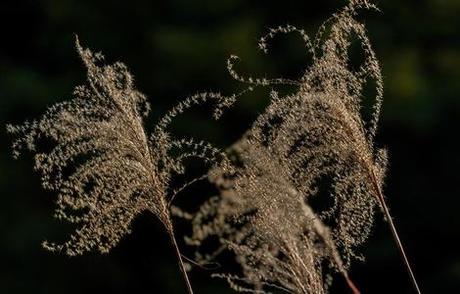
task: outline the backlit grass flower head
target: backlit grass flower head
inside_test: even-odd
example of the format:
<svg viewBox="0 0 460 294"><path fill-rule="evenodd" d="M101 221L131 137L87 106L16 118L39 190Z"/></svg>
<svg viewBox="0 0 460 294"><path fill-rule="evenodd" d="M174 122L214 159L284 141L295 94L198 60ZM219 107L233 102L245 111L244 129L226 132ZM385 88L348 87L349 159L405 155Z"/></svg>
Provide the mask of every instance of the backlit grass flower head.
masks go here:
<svg viewBox="0 0 460 294"><path fill-rule="evenodd" d="M214 116L218 117L223 109L233 103L234 97L224 97L217 93L203 93L186 98L161 118L150 136L146 133L143 122L149 111L150 107L146 97L134 88L133 78L124 64L118 62L111 65L104 65L104 56L82 48L77 40L77 50L87 69L87 85L75 87L73 99L52 105L41 118L18 126L8 125L8 131L14 135L13 153L17 157L24 148L35 154L35 170L40 171L43 187L58 192L55 214L57 218L76 224L77 228L68 241L60 244L44 242L44 247L52 251L63 251L70 255L77 255L94 249L106 253L130 232L130 225L133 219L142 212L149 211L159 218L166 228L181 260L174 236L169 204L176 194L170 185L173 174L184 173L184 161L190 157L198 157L211 164L221 156L221 152L206 142L189 139L175 139L166 130L174 117L191 107L209 100L216 101Z"/></svg>
<svg viewBox="0 0 460 294"><path fill-rule="evenodd" d="M266 53L268 49L267 42L278 33L296 32L300 34L312 59L312 63L299 80L254 78L241 76L234 69L234 63L238 58L232 55L227 66L235 79L253 86L265 86L284 84L297 86L297 92L281 98L276 91L272 91L270 104L256 120L249 131L232 150L236 155L235 173L228 173L224 170L211 172L211 179L217 183L225 183L220 198L214 198L195 215L186 215L194 225L194 232L188 242L198 246L211 236L218 236L224 247L228 247L234 251L243 269L244 277L226 276L236 290L259 292L265 287L279 287L292 293L317 293L316 282L309 288L306 275L299 279L307 285L303 289L296 283L301 271L294 271L301 265L300 260L308 259L305 254L290 259L288 253L299 252L301 246L318 262L308 265L310 274L321 273L321 257L330 260L329 264L344 275L350 283L346 272L352 260L357 257L356 248L366 240L372 228L376 205L383 211L407 266L414 286L418 289L383 196L383 184L387 163L387 151L375 147L374 141L383 97L383 82L379 64L366 33L365 26L355 18L359 9L378 9L368 1L351 0L347 6L334 15L321 26L316 37L312 40L303 30L290 26L273 29L260 40L259 47ZM358 43L361 49L362 63L356 69L351 63L350 58L352 42ZM364 99L373 101L371 119L365 120L362 115ZM260 255L254 258L258 248L267 251L266 245L271 247L275 255ZM317 218L326 234L319 234L313 223ZM221 251L222 247L213 254L198 257L208 261ZM249 290L238 285L236 281L252 285ZM365 89L374 86L373 99ZM267 271L266 260L272 261L272 267ZM313 211L310 204L321 202ZM291 266L282 266L285 261Z"/></svg>
<svg viewBox="0 0 460 294"><path fill-rule="evenodd" d="M62 251L69 255L79 255L92 250L108 253L129 232L132 221L142 212L151 212L163 223L174 247L189 293L193 293L174 234L171 211L192 222L192 233L185 241L191 245L199 246L196 258L199 263L211 261L226 248L232 250L242 270L241 274L216 274L228 281L233 289L242 292L264 293L279 290L289 293L327 293L334 272L342 275L353 293L359 293L348 274L352 262L360 256L358 249L368 237L373 226L375 210L380 209L384 214L417 291L418 287L384 199L383 188L388 159L386 149L376 148L375 139L383 96L383 80L379 64L362 22L357 19L358 10L377 9L369 0L349 0L347 5L323 23L315 37L311 39L305 31L290 25L273 29L260 39L259 48L268 53L268 42L278 34L296 32L302 37L311 62L299 79L245 77L235 70L236 55L229 57L227 67L233 78L250 86L239 94L226 97L218 93L201 93L185 98L158 120L148 133L143 123L150 109L146 96L135 89L132 76L123 63L105 64L103 55L82 48L77 39L76 48L87 70L87 84L76 87L72 99L52 105L40 118L17 125L8 125L7 129L13 136L13 153L17 158L24 149L31 151L44 188L57 192L55 216L74 224L76 229L64 243L44 242L44 247L52 251ZM210 101L215 102L214 115L215 119L240 96L255 87L272 87L269 104L239 141L230 148L226 154L208 143L190 138L177 138L168 132L168 128L178 115L192 107ZM189 213L170 205L176 195L200 178L194 178L175 188L175 175L184 174L190 157L202 159L210 169L206 176L219 189L219 195L204 203L196 213ZM218 238L217 249L208 251L203 244L211 238ZM295 88L291 94L281 95L276 85L288 85ZM352 58L357 44L361 60L358 65Z"/></svg>

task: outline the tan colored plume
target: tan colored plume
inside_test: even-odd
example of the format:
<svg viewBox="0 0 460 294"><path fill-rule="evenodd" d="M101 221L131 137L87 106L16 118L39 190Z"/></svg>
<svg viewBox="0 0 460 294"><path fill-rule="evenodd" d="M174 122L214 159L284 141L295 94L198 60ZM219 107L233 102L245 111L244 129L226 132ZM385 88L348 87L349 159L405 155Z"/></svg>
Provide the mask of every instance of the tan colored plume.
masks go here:
<svg viewBox="0 0 460 294"><path fill-rule="evenodd" d="M365 26L356 19L358 9L377 9L369 0L352 1L321 26L315 38L311 39L303 30L290 26L274 28L260 40L259 47L267 53L268 41L278 33L298 32L303 39L313 61L299 80L255 78L241 76L234 68L235 56L230 57L228 64L229 73L237 80L254 86L294 85L298 90L293 94L282 97L272 90L270 104L256 120L249 131L230 151L237 155L231 172L224 168L210 172L211 179L220 185L221 195L212 199L195 215L182 214L191 219L194 226L193 234L188 240L190 244L199 245L207 238L214 235L218 236L223 246L207 256L198 254L197 258L207 260L212 258L227 246L234 251L243 269L243 277L226 276L232 286L241 291L261 292L265 286L279 288L291 293L317 293L323 259L329 260L329 264L344 275L353 291L357 291L346 272L354 258L361 258L355 249L368 238L374 222L375 207L381 208L388 222L416 290L420 292L390 215L382 192L387 163L387 150L376 148L374 142L383 95L383 83L379 64L366 33ZM353 41L361 47L362 64L355 68L351 65L350 52ZM366 121L363 117L363 99L372 100L371 118ZM321 208L313 211L309 203L322 202ZM373 98L365 89L373 86ZM308 269L308 273L300 271L300 265ZM306 265L300 262L308 260L314 260ZM303 281L303 289L296 280ZM251 287L242 287L237 281Z"/></svg>

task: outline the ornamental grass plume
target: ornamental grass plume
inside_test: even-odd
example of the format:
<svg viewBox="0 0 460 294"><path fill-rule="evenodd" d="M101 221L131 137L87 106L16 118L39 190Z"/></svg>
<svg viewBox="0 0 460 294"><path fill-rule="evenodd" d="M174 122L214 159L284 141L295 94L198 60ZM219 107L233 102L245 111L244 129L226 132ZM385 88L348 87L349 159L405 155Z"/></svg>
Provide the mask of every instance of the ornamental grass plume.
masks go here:
<svg viewBox="0 0 460 294"><path fill-rule="evenodd" d="M278 161L271 158L273 154L265 147L253 141L249 133L232 147L229 152L235 166L231 168L219 167L210 171L209 176L220 192L220 196L212 198L203 205L197 213L193 214L186 213L176 207L173 213L191 221L193 225L193 234L185 239L189 245L200 246L206 243L208 239L217 237L220 241L220 245L212 251L203 253L197 249L196 260L202 264L212 262L219 253L228 248L235 253L237 262L242 268L243 276L228 274L215 274L214 276L226 279L234 290L241 292L265 293L271 289L280 289L290 293L325 293L332 280L331 270L338 272L344 277L353 293L360 292L349 277L347 269L336 246L330 230L313 211L302 194L297 192L284 173L284 168L280 168Z"/></svg>
<svg viewBox="0 0 460 294"><path fill-rule="evenodd" d="M51 251L62 251L69 255L79 255L91 250L97 250L105 254L119 242L122 237L130 233L130 225L134 218L142 212L149 211L163 223L174 247L188 291L193 293L175 237L170 212L170 202L175 195L170 184L172 175L184 173L184 161L190 157L198 157L210 163L220 156L219 150L204 142L197 142L192 139L175 139L165 130L173 118L192 106L211 100L217 101L214 114L217 119L223 108L230 105L235 97L224 97L217 93L198 94L185 99L160 119L149 138L142 123L150 108L146 96L134 89L133 78L124 64L117 62L111 65L104 65L104 56L81 47L77 38L76 45L79 54L87 70L87 85L75 87L74 98L51 106L41 118L18 126L8 125L7 129L15 138L13 142L13 155L18 157L23 148L34 153L36 171L40 172L43 188L57 192L55 217L75 224L77 228L68 241L60 244L45 241L42 246Z"/></svg>
<svg viewBox="0 0 460 294"><path fill-rule="evenodd" d="M327 290L320 287L321 283L324 261L344 275L353 291L358 292L348 277L347 271L353 259L359 258L356 248L366 240L372 228L375 208L381 209L390 228L416 291L420 292L383 196L383 187L388 158L386 150L377 148L374 142L383 95L383 82L379 64L366 33L364 25L356 19L358 9L378 9L367 0L350 0L348 4L324 23L313 40L303 30L290 26L274 28L260 40L259 47L267 53L267 42L278 33L298 32L303 39L313 61L299 80L254 78L241 76L234 69L235 56L230 57L228 64L229 72L236 80L256 86L268 86L276 84L295 85L297 89L296 93L282 97L275 91L271 92L270 104L256 120L249 131L231 151L235 154L234 173L219 168L210 173L210 179L220 186L221 195L208 201L196 214L176 213L192 220L193 234L188 239L188 243L199 246L212 236L217 236L222 246L210 254L197 254L198 259L209 260L227 247L234 251L243 271L243 276L219 275L227 278L234 289L244 292L263 293L267 288L275 287L290 293L320 293ZM362 63L356 70L350 63L350 49L354 39L361 47ZM374 87L372 115L368 121L362 117L363 99L369 99L369 92L364 89ZM319 201L321 206L312 211L312 204Z"/></svg>
<svg viewBox="0 0 460 294"><path fill-rule="evenodd" d="M61 251L72 256L95 250L106 253L128 234L133 219L142 212L149 211L163 223L173 246L189 293L193 293L175 236L171 212L190 220L193 227L192 235L185 239L188 244L200 246L195 257L202 263L212 260L226 248L234 252L243 274L218 274L214 276L225 278L233 289L240 292L264 293L271 290L279 290L289 293L327 293L334 273L341 274L354 294L360 293L348 274L351 263L360 257L357 247L367 239L373 226L375 210L379 207L383 212L416 290L420 292L384 198L383 188L388 159L386 150L375 147L374 143L383 95L383 82L379 64L363 25L356 18L359 9L377 9L369 0L349 0L347 5L326 21L313 40L302 30L289 25L272 29L260 39L259 48L268 53L268 42L278 33L299 32L313 61L298 80L243 77L234 68L237 56L230 56L227 68L234 79L251 85L248 90L258 86L290 85L295 87L295 93L283 96L272 89L269 104L242 138L230 148L228 156L207 142L173 137L167 130L170 123L179 115L193 106L212 100L216 103L213 117L218 118L241 94L225 97L218 93L200 93L186 98L163 116L149 136L143 124L150 108L146 97L135 89L132 76L121 62L105 66L103 56L81 47L77 38L76 47L87 69L87 85L75 87L74 99L54 104L38 119L16 126L8 124L7 129L13 136L13 156L18 157L24 148L31 151L44 188L57 192L55 217L73 223L77 228L64 243L43 242L44 247L51 251ZM176 195L199 177L186 182L178 190L173 187L173 176L185 173L186 160L191 157L200 158L211 167L207 177L219 188L219 195L210 199L194 215L170 206ZM351 61L351 45L356 42L361 48L362 63L356 68ZM220 242L215 250L203 254L204 242L215 236ZM373 102L370 119L363 118L364 100Z"/></svg>

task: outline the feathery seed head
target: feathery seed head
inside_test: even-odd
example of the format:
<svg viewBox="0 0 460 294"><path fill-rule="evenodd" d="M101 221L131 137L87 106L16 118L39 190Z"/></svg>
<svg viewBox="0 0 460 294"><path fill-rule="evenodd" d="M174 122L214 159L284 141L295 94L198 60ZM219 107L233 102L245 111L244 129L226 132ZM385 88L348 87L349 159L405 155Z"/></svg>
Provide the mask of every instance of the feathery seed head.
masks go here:
<svg viewBox="0 0 460 294"><path fill-rule="evenodd" d="M278 33L296 32L300 34L313 61L299 81L281 79L260 79L242 76L235 71L234 66L237 57L231 56L227 65L230 73L237 80L257 86L280 84L298 85L298 92L281 98L276 91L272 91L270 104L256 120L242 139L233 146L231 152L235 153L234 172L229 172L225 169L214 170L210 175L221 191L220 196L205 204L195 216L189 216L194 226L193 235L187 240L197 246L210 236L217 235L223 244L213 253L205 256L198 254L197 258L206 260L212 258L227 246L234 251L243 270L244 277L225 276L236 290L259 292L271 287L280 288L292 293L320 293L326 290L327 283L322 275L324 262L338 271L348 280L347 268L355 254L354 248L365 240L371 230L375 205L378 203L373 175L378 179L378 190L382 186L386 163L386 152L374 149L374 140L383 93L382 79L379 65L362 24L355 20L356 10L360 8L376 8L367 1L352 1L321 26L314 41L302 30L290 26L274 28L260 40L259 46L264 52L268 51L267 42ZM376 85L372 120L367 122L362 118L361 111L365 85L372 82ZM350 65L349 52L354 37L362 47L363 63L356 71ZM319 197L333 200L320 199L323 203L331 202L325 208L315 211L309 205ZM328 196L321 195L325 184Z"/></svg>
<svg viewBox="0 0 460 294"><path fill-rule="evenodd" d="M231 103L232 97L227 98L216 93L196 95L182 102L168 113L156 127L153 135L149 138L144 129L143 120L148 114L150 107L146 97L134 88L133 78L124 64L117 62L111 65L104 65L104 58L101 54L82 48L77 38L76 44L77 50L87 70L87 84L75 88L73 99L55 104L49 108L41 118L18 126L8 125L6 130L14 135L13 146L13 156L18 156L23 149L27 149L35 154L35 169L40 172L43 186L58 193L55 216L78 225L78 229L70 236L70 240L62 244L44 242L44 246L50 250L63 250L70 255L81 254L94 248L105 254L128 233L131 222L140 212L149 211L159 218L169 231L172 231L169 208L170 195L169 186L171 174L184 172L183 160L191 156L202 158L210 163L222 153L209 144L191 139L176 139L170 136L166 128L171 119L192 105L204 102L210 98L217 100L216 114ZM54 147L50 150L41 151L40 146L44 140Z"/></svg>

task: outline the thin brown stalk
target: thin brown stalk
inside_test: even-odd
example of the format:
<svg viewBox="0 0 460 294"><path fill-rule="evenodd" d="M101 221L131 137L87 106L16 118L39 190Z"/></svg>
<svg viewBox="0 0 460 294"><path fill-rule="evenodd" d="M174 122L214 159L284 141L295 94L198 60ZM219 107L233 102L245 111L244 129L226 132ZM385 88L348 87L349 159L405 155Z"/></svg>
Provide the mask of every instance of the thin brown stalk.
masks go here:
<svg viewBox="0 0 460 294"><path fill-rule="evenodd" d="M394 239L396 243L397 247L404 262L406 268L408 272L415 291L419 294L421 294L421 292L414 274L407 256L406 254L398 233L394 224L387 205L384 199L384 197L380 187L378 184L374 171L371 171L371 176L372 182L374 186L378 200L382 208L385 218L387 221Z"/></svg>
<svg viewBox="0 0 460 294"><path fill-rule="evenodd" d="M347 283L348 287L352 290L353 294L359 294L361 293L358 288L357 288L353 282L349 277L347 273L345 273L344 276Z"/></svg>
<svg viewBox="0 0 460 294"><path fill-rule="evenodd" d="M182 275L186 285L187 291L189 294L193 294L193 291L184 263L174 234L172 223L168 229L168 233L170 237L171 242L174 248Z"/></svg>

